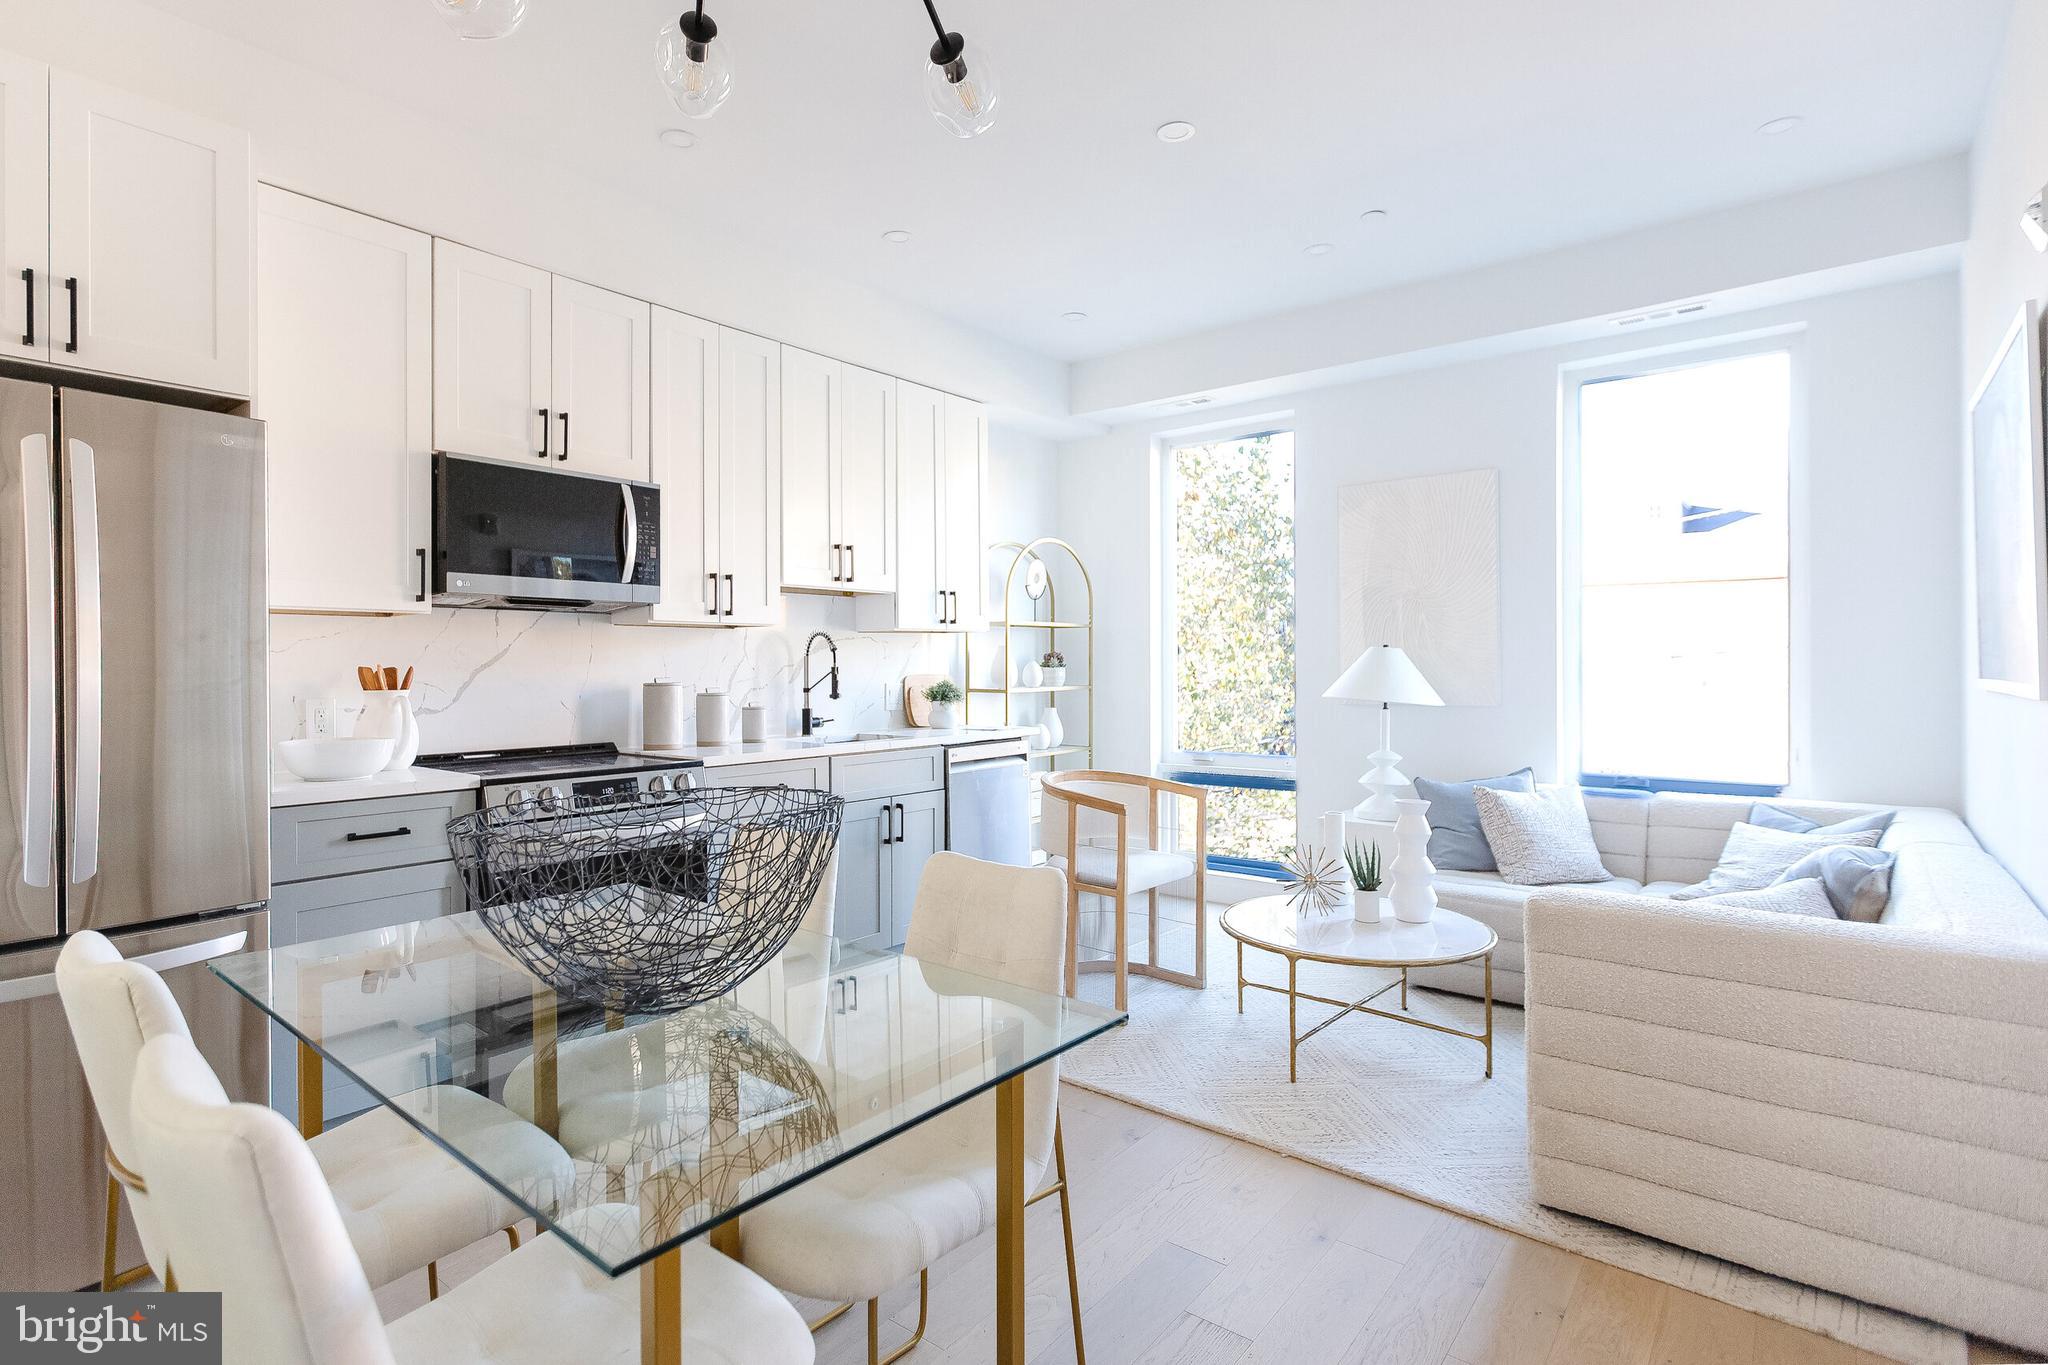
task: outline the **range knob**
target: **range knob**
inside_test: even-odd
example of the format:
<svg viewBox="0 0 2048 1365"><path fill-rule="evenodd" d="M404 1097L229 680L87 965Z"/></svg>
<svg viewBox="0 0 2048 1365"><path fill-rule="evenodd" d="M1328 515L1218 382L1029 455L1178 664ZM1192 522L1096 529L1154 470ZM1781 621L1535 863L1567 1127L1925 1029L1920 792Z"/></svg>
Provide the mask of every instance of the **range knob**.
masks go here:
<svg viewBox="0 0 2048 1365"><path fill-rule="evenodd" d="M557 809L559 794L557 789L549 787L540 789L537 793L537 800L540 807L544 810L553 811Z"/></svg>
<svg viewBox="0 0 2048 1365"><path fill-rule="evenodd" d="M650 778L648 784L648 792L656 794L664 793L668 788L668 781L665 776L657 774Z"/></svg>
<svg viewBox="0 0 2048 1365"><path fill-rule="evenodd" d="M527 794L523 789L515 787L506 790L503 795L503 804L510 806L515 806L526 800Z"/></svg>

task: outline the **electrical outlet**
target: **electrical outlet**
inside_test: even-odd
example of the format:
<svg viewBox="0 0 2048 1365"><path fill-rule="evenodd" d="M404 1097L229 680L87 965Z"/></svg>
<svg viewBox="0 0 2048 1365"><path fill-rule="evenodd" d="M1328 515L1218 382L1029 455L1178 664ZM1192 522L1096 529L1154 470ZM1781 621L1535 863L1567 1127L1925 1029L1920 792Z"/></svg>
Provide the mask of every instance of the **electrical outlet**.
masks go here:
<svg viewBox="0 0 2048 1365"><path fill-rule="evenodd" d="M900 680L892 684L886 681L881 684L880 708L885 721L900 709L902 702L902 684Z"/></svg>
<svg viewBox="0 0 2048 1365"><path fill-rule="evenodd" d="M307 738L330 738L335 736L335 724L336 702L331 697L303 700L302 723Z"/></svg>

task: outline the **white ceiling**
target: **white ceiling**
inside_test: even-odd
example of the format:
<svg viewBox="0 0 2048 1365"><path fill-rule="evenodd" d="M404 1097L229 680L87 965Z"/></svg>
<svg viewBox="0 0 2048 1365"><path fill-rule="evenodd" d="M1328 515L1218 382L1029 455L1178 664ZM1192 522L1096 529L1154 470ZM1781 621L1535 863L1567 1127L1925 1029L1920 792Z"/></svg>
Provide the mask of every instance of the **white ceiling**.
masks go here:
<svg viewBox="0 0 2048 1365"><path fill-rule="evenodd" d="M434 117L489 124L527 149L671 205L708 239L743 236L815 269L857 279L1038 351L1073 360L1258 314L1458 270L1959 150L1969 142L2013 0L1551 0L1267 0L1038 0L939 0L942 18L993 53L1003 84L998 126L973 142L947 136L925 110L920 79L931 32L918 0L708 0L736 52L736 91L713 120L691 124L677 116L653 76L652 37L679 0L530 0L527 24L508 41L459 43L420 0L154 0L160 7L380 92ZM1153 130L1169 118L1195 122L1194 140L1165 146ZM684 153L657 144L657 131L687 125L701 140ZM1791 113L1805 122L1786 137L1758 136L1757 125ZM902 246L880 240L893 227L916 234ZM1301 248L1320 240L1337 250L1312 259ZM1376 226L1358 219L1370 207L1390 211Z"/></svg>

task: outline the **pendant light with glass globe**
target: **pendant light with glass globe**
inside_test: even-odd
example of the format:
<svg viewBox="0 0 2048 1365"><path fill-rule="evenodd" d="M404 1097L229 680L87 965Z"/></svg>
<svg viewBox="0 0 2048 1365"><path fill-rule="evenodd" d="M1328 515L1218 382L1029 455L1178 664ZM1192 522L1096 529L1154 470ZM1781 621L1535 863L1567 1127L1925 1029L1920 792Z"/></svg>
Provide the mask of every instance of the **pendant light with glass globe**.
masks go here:
<svg viewBox="0 0 2048 1365"><path fill-rule="evenodd" d="M961 138L972 138L987 130L994 122L998 98L995 72L984 47L970 47L960 33L947 31L937 14L933 0L923 0L937 37L928 54L925 78L927 100L935 117L948 131Z"/></svg>
<svg viewBox="0 0 2048 1365"><path fill-rule="evenodd" d="M658 32L656 50L658 73L673 102L685 116L697 119L710 118L731 93L733 71L731 40L720 36L717 23L704 13L703 0L697 0L694 10L686 10Z"/></svg>

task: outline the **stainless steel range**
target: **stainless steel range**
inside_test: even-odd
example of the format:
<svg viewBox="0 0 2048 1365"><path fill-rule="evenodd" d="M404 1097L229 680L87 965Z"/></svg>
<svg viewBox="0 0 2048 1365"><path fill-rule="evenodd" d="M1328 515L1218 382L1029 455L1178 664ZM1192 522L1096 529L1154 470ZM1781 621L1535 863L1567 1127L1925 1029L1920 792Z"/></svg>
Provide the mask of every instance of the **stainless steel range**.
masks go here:
<svg viewBox="0 0 2048 1365"><path fill-rule="evenodd" d="M419 756L419 766L472 774L482 779L478 803L484 807L534 801L549 810L688 789L698 785L694 770L702 768L702 760L622 754L613 743L508 748Z"/></svg>

